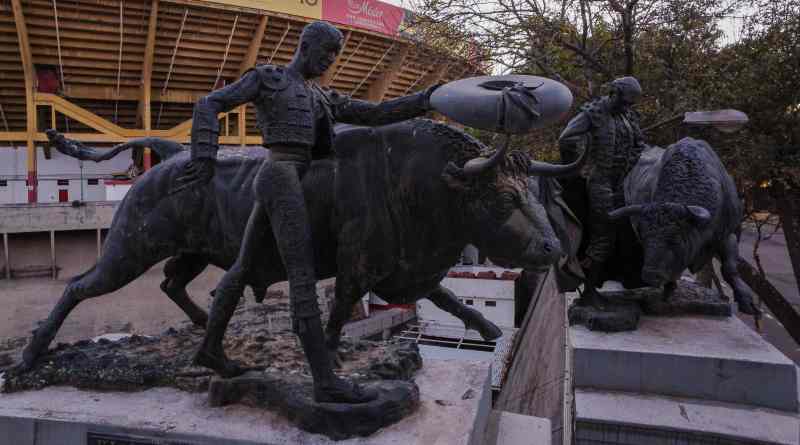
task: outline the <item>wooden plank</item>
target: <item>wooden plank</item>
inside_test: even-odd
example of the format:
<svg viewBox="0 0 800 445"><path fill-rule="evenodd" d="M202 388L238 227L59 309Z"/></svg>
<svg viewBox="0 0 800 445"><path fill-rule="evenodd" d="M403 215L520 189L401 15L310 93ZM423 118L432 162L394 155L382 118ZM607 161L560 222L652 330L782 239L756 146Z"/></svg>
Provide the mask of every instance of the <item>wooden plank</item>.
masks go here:
<svg viewBox="0 0 800 445"><path fill-rule="evenodd" d="M345 35L341 50L336 60L321 77L319 81L320 85L328 87L331 83L336 72L339 68L342 62L343 55L352 35L352 31L347 31Z"/></svg>
<svg viewBox="0 0 800 445"><path fill-rule="evenodd" d="M565 299L558 291L552 271L548 271L547 276L540 279L541 284L533 299L523 322L519 329L511 358L511 362L494 409L550 419L554 437L553 443L559 443L563 420L564 385L566 374L567 333Z"/></svg>
<svg viewBox="0 0 800 445"><path fill-rule="evenodd" d="M240 146L244 147L246 144L246 134L247 130L246 119L246 105L241 105L238 110L238 121L237 119L238 124L237 133L240 138Z"/></svg>
<svg viewBox="0 0 800 445"><path fill-rule="evenodd" d="M34 79L36 75L33 64L25 18L20 0L12 0L12 6L17 34L19 42L19 49L23 67L25 87L26 107L26 125L27 133L25 138L27 149L28 195L28 202L33 203L38 201L37 186L37 159L34 141L34 136L37 130L36 115L35 93L34 89L35 85Z"/></svg>
<svg viewBox="0 0 800 445"><path fill-rule="evenodd" d="M267 15L261 15L260 20L255 31L253 38L250 43L246 54L239 67L239 78L248 69L256 65L257 58L263 39L269 18Z"/></svg>
<svg viewBox="0 0 800 445"><path fill-rule="evenodd" d="M116 93L116 87L113 85L100 85L96 84L90 85L73 82L66 88L64 96L70 99L89 99L101 101L113 101L117 98L122 101L137 101L137 121L140 128L147 129L147 125L142 125L141 116L143 104L141 92L141 88L128 86L129 87L122 86L118 95ZM166 93L159 91L150 94L149 101L154 102L189 103L193 104L200 98L209 93L207 90L174 89L170 88ZM0 96L7 91L11 93L11 89L0 89ZM146 114L149 114L149 108L145 108ZM76 79L72 75L71 80Z"/></svg>
<svg viewBox="0 0 800 445"><path fill-rule="evenodd" d="M410 45L403 44L394 55L384 71L370 86L367 93L367 100L378 102L382 101L389 87L398 75L402 66L406 59L410 51Z"/></svg>
<svg viewBox="0 0 800 445"><path fill-rule="evenodd" d="M427 88L438 83L442 81L450 67L450 65L446 63L442 63L432 72L424 78L422 80L418 86L422 89Z"/></svg>
<svg viewBox="0 0 800 445"><path fill-rule="evenodd" d="M138 107L137 118L137 123L146 131L148 136L152 127L151 106L152 76L152 72L155 49L155 41L158 16L159 0L152 0L148 25L147 41L144 54L144 59L142 67L142 82ZM151 155L151 151L149 147L145 147L143 154L143 166L145 171L150 169L152 160Z"/></svg>

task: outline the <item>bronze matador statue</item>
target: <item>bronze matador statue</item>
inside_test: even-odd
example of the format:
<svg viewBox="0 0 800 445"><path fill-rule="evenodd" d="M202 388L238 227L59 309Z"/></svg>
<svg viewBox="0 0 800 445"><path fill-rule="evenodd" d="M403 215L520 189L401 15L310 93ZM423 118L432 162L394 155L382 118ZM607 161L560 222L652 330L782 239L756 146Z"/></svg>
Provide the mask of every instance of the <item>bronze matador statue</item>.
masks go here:
<svg viewBox="0 0 800 445"><path fill-rule="evenodd" d="M333 64L342 48L343 37L340 31L328 23L319 20L304 27L294 57L288 66L259 65L245 73L237 82L211 93L196 104L193 117L191 159L176 191L206 184L214 174L219 132L218 114L250 102L257 109L257 122L262 134L264 147L271 150L271 159L264 162L253 184L257 200L248 221L237 261L219 282L210 312L205 339L194 360L196 364L210 368L225 378L242 374L245 370L225 356L222 345L225 330L243 292L251 264L257 259L269 226L275 238L286 270L290 286L290 308L294 329L300 340L312 372L315 398L320 402L358 403L374 399L375 395L350 382L335 376L325 342L317 299L313 249L309 219L300 182L314 157L326 156L332 148L334 122L373 126L394 123L422 115L429 110L429 98L435 86L424 91L378 104L357 100L322 88L311 80L320 76Z"/></svg>
<svg viewBox="0 0 800 445"><path fill-rule="evenodd" d="M583 139L589 152L588 196L590 209L589 220L589 244L581 264L586 276L585 292L578 304L597 304L595 287L602 285L599 281L605 263L613 253L616 235L615 223L609 219L608 213L625 205L623 185L625 177L638 160L645 146L639 124L639 115L632 107L641 97L641 87L635 77L624 77L612 81L610 94L585 104L578 115L570 121L559 137L559 145L563 158L570 158L571 152L577 151L577 146Z"/></svg>

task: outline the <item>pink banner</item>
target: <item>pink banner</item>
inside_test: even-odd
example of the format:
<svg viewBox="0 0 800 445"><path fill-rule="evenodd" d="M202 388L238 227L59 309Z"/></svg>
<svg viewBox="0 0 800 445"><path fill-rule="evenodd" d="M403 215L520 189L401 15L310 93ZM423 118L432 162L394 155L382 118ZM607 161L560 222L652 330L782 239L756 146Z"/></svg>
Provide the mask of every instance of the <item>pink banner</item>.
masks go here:
<svg viewBox="0 0 800 445"><path fill-rule="evenodd" d="M333 22L373 31L392 36L396 36L403 21L405 12L402 8L375 0L324 0L322 6L322 19Z"/></svg>

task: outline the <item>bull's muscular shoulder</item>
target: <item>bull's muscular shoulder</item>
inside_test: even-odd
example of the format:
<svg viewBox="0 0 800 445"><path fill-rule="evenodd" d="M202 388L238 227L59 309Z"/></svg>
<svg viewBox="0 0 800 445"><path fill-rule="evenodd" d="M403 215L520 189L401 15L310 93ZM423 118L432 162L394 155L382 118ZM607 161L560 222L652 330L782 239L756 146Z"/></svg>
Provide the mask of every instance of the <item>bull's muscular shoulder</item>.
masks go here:
<svg viewBox="0 0 800 445"><path fill-rule="evenodd" d="M262 85L267 88L276 91L280 91L286 89L290 83L288 75L285 68L279 66L264 64L253 67L247 71L255 70L259 75Z"/></svg>

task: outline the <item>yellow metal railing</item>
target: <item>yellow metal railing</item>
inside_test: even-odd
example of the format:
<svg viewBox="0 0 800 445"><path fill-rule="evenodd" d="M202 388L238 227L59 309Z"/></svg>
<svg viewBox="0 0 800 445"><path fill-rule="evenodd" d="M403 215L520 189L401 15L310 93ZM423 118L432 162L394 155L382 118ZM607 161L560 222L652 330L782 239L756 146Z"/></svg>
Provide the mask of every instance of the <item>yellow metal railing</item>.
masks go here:
<svg viewBox="0 0 800 445"><path fill-rule="evenodd" d="M189 143L192 124L191 120L185 121L169 129L163 130L130 129L121 127L100 116L57 95L36 92L34 100L35 106L51 106L54 114L58 112L95 130L100 133L66 133L66 137L83 142L108 143L115 143L124 142L131 139L149 136L158 137L182 143ZM219 143L227 145L260 145L262 141L261 136L252 136L246 135L246 121L242 117L246 107L240 107L227 113L220 113L219 119L228 118L230 114L237 116L238 135L221 134ZM20 131L18 132L0 132L0 141L26 141L28 132ZM48 139L43 132L36 132L32 140L45 143Z"/></svg>

